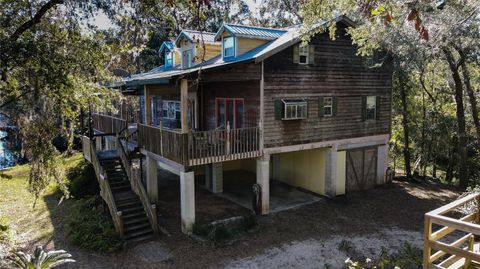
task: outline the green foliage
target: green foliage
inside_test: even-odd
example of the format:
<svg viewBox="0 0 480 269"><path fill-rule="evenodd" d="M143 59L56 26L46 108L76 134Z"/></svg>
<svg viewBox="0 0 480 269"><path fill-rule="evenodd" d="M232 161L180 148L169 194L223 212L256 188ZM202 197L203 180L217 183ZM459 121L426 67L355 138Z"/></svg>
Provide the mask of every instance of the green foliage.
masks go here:
<svg viewBox="0 0 480 269"><path fill-rule="evenodd" d="M345 263L348 269L371 269L375 268L392 269L401 269L399 268L409 269L422 268L423 251L419 248L414 247L406 242L398 251L390 255L387 250L384 248L378 258L374 259L367 258L362 261L358 260L347 259Z"/></svg>
<svg viewBox="0 0 480 269"><path fill-rule="evenodd" d="M247 215L237 220L221 223L201 225L197 224L193 225L193 233L196 235L208 240L212 242L216 245L222 245L228 241L233 239L241 234L254 228L257 224L256 220L254 215Z"/></svg>
<svg viewBox="0 0 480 269"><path fill-rule="evenodd" d="M75 260L71 259L72 255L67 252L63 250L45 252L41 246L37 246L33 254L27 254L23 252L19 251L14 253L9 259L17 268L26 269L47 269L56 267L64 264L69 263L75 262Z"/></svg>
<svg viewBox="0 0 480 269"><path fill-rule="evenodd" d="M351 242L350 242L346 240L342 240L339 244L338 249L339 250L345 253L349 253L353 247Z"/></svg>
<svg viewBox="0 0 480 269"><path fill-rule="evenodd" d="M66 176L67 180L66 185L70 194L74 198L83 198L88 196L95 195L99 193L99 187L93 167L91 163L81 160L76 166L69 169Z"/></svg>
<svg viewBox="0 0 480 269"><path fill-rule="evenodd" d="M96 197L78 200L76 205L69 212L66 217L66 234L68 239L71 243L84 249L91 250L102 253L108 253L116 251L122 248L124 244L124 242L116 232L110 219L102 213L101 209L97 205Z"/></svg>

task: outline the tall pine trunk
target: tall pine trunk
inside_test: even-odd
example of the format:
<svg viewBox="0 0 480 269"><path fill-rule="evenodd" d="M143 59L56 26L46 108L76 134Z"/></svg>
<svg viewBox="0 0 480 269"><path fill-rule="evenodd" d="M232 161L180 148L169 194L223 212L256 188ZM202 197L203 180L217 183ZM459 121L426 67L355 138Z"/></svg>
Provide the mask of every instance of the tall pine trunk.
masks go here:
<svg viewBox="0 0 480 269"><path fill-rule="evenodd" d="M458 68L458 64L456 63L452 54L449 49L444 49L443 51L446 57L449 67L451 71L455 89L454 88L454 93L456 104L456 111L458 134L458 142L457 146L458 160L458 173L460 186L463 188L467 187L468 183L467 146L466 126L464 106L463 103L463 85Z"/></svg>
<svg viewBox="0 0 480 269"><path fill-rule="evenodd" d="M472 116L476 130L478 143L480 146L480 121L478 112L477 103L476 97L471 85L470 78L466 65L467 64L463 61L461 66L462 68L462 73L464 80L466 90L469 97L470 104L472 113Z"/></svg>
<svg viewBox="0 0 480 269"><path fill-rule="evenodd" d="M409 137L408 118L407 95L405 82L407 78L403 72L399 72L399 85L402 108L402 124L404 135L404 147L403 151L405 166L405 173L407 178L411 178L412 173L411 172L411 160L410 147L409 149L410 143Z"/></svg>

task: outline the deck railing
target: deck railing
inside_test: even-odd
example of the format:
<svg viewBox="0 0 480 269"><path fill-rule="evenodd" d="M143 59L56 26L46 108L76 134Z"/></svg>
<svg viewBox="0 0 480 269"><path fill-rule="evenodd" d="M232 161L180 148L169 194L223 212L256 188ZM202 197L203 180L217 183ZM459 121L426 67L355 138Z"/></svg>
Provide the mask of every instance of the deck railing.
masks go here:
<svg viewBox="0 0 480 269"><path fill-rule="evenodd" d="M257 157L261 155L260 142L260 127L254 127L231 129L227 126L227 129L219 129L204 131L191 131L188 133L182 133L175 130L141 124L136 124L136 137L133 141L141 148L175 162L184 166L193 166L226 161ZM100 114L92 114L93 120L93 128L103 133L114 134L122 132L127 126L126 120L122 119Z"/></svg>
<svg viewBox="0 0 480 269"><path fill-rule="evenodd" d="M93 122L92 127L98 131L103 132L101 133L113 134L121 132L121 131L127 127L127 121L124 119L119 118L107 115L96 113L92 113L92 118Z"/></svg>
<svg viewBox="0 0 480 269"><path fill-rule="evenodd" d="M480 201L480 193L471 194L425 214L425 219L423 268L468 268L474 264L478 266L480 263L480 251L478 248L479 244L475 242L475 237L480 236L480 213L479 209ZM433 254L431 250L436 250Z"/></svg>

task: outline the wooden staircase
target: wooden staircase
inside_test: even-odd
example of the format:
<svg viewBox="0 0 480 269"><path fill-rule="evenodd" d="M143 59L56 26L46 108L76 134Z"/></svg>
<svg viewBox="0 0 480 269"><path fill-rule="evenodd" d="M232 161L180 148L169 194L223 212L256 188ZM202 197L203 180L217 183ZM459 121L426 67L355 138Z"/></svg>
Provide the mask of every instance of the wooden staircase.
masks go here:
<svg viewBox="0 0 480 269"><path fill-rule="evenodd" d="M118 211L122 212L123 228L124 238L129 242L136 242L154 239L154 233L141 200L137 194L132 189L120 157L112 157L105 159L100 159L100 164L103 168L109 185Z"/></svg>

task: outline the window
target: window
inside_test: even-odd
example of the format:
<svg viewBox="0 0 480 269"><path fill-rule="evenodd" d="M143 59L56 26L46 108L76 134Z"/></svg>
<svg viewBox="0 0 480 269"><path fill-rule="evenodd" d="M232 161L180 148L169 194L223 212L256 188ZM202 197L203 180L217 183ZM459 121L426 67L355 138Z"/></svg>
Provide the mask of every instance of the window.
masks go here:
<svg viewBox="0 0 480 269"><path fill-rule="evenodd" d="M302 64L308 64L309 60L308 58L309 54L309 45L307 44L305 45L300 45L299 48L299 63Z"/></svg>
<svg viewBox="0 0 480 269"><path fill-rule="evenodd" d="M223 57L233 57L235 53L234 48L234 37L227 37L223 39Z"/></svg>
<svg viewBox="0 0 480 269"><path fill-rule="evenodd" d="M307 118L307 101L303 99L282 99L283 107L283 115L282 119L285 120L290 120L303 119Z"/></svg>
<svg viewBox="0 0 480 269"><path fill-rule="evenodd" d="M182 53L182 68L189 68L191 65L193 61L192 62L193 56L193 50L191 49L187 49L189 50L184 50Z"/></svg>
<svg viewBox="0 0 480 269"><path fill-rule="evenodd" d="M324 97L323 103L324 109L324 116L332 116L333 114L333 98L331 97Z"/></svg>
<svg viewBox="0 0 480 269"><path fill-rule="evenodd" d="M235 129L236 128L242 128L244 124L243 125L244 117L244 99L240 98L217 98L216 103L217 127L222 128L226 128L227 124L229 124L231 128Z"/></svg>
<svg viewBox="0 0 480 269"><path fill-rule="evenodd" d="M369 120L375 120L377 111L376 110L376 102L377 104L376 96L368 96L366 99L366 119Z"/></svg>
<svg viewBox="0 0 480 269"><path fill-rule="evenodd" d="M168 67L172 67L173 65L173 56L174 58L173 53L174 55L173 51L169 51L171 52L167 52L165 56L165 66Z"/></svg>
<svg viewBox="0 0 480 269"><path fill-rule="evenodd" d="M162 116L163 118L175 120L180 120L181 116L180 117L181 112L180 107L180 102L178 101L163 101L162 112L163 110Z"/></svg>

